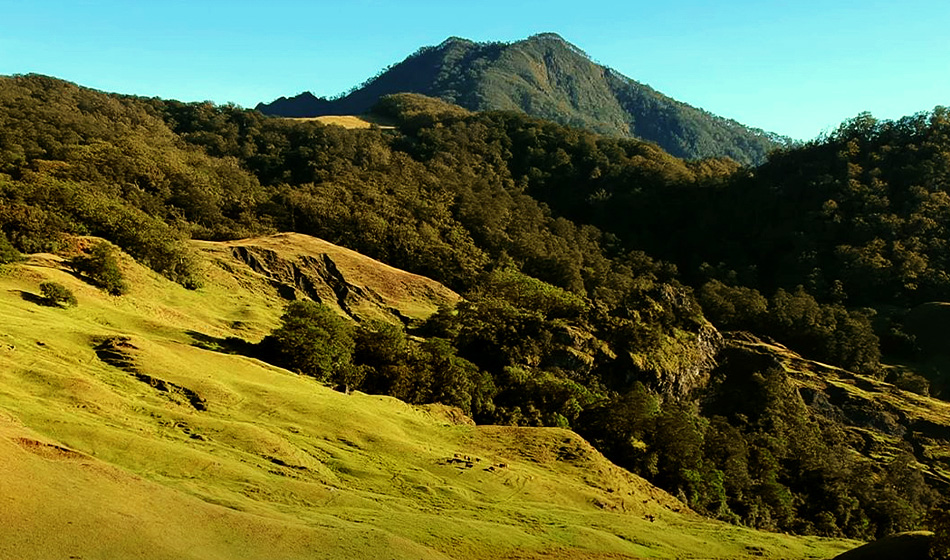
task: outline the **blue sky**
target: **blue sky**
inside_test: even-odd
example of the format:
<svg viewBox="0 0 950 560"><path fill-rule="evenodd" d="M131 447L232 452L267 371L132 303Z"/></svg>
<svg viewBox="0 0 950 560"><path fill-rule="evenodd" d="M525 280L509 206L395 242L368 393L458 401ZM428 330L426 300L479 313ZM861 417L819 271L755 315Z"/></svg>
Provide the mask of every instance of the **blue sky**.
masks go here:
<svg viewBox="0 0 950 560"><path fill-rule="evenodd" d="M807 140L866 110L881 118L894 118L950 103L950 3L945 0L718 1L515 1L460 2L357 0L342 2L275 0L268 2L232 1L150 1L77 0L69 2L0 0L0 74L40 72L103 90L193 101L235 102L243 107L308 90L320 96L343 92L424 45L435 45L451 35L478 40L517 40L539 32L555 31L603 64L675 98L746 124Z"/></svg>

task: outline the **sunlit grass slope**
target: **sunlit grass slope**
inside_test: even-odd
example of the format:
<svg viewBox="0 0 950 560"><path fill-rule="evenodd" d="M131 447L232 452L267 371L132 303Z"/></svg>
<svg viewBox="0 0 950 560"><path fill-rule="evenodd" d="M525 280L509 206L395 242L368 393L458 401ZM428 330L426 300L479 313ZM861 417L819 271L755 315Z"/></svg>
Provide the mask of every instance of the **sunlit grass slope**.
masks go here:
<svg viewBox="0 0 950 560"><path fill-rule="evenodd" d="M453 306L461 299L458 294L431 279L395 268L351 250L307 235L292 233L281 234L229 242L195 241L196 245L212 265L228 272L219 282L232 284L235 293L246 291L259 292L263 285L278 286L283 293L298 297L308 297L330 307L342 315L361 320L368 319L394 322L424 320L437 311L440 306ZM279 303L269 306L277 309L281 307Z"/></svg>
<svg viewBox="0 0 950 560"><path fill-rule="evenodd" d="M608 462L569 430L475 426L442 407L415 408L388 397L337 393L311 380L242 356L225 353L224 337L237 336L256 341L275 325L282 308L275 288L209 265L205 288L191 293L124 258L124 268L132 286L128 296L109 297L70 274L55 255L33 255L29 261L0 270L0 558L286 559L301 558L481 559L486 558L828 558L855 543L763 533L702 520L666 494ZM63 310L38 304L39 282L58 281L75 292L80 305Z"/></svg>
<svg viewBox="0 0 950 560"><path fill-rule="evenodd" d="M383 129L391 129L395 127L392 124L373 115L363 115L359 116L353 115L324 115L326 116L308 117L302 117L290 118L290 120L303 121L317 121L323 124L341 126L347 129L367 129L375 125Z"/></svg>

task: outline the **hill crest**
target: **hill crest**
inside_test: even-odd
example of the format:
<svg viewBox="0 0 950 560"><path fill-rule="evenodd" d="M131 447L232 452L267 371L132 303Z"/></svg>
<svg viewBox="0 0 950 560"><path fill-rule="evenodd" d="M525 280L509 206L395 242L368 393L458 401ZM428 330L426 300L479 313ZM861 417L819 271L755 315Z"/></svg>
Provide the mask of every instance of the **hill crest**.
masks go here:
<svg viewBox="0 0 950 560"><path fill-rule="evenodd" d="M452 306L461 299L459 295L436 281L398 269L349 249L304 234L281 233L270 236L223 242L199 241L194 242L210 259L236 274L240 273L265 280L285 299L310 299L328 306L344 316L359 320L371 319L394 323L421 321L437 311L440 306Z"/></svg>

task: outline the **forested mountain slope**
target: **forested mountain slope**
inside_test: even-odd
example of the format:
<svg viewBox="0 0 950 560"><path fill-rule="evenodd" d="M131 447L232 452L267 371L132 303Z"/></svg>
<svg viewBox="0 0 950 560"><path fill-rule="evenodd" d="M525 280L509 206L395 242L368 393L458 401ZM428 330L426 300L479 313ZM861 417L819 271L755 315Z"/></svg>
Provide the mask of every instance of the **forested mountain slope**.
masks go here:
<svg viewBox="0 0 950 560"><path fill-rule="evenodd" d="M307 288L306 274L276 274L269 264L254 274L292 280L287 310L267 309L273 330L232 333L215 345L350 389L390 395L412 404L439 403L456 406L480 424L571 428L617 464L649 479L700 513L769 530L868 538L919 527L946 492L945 407L926 395L939 394L943 369L913 334L922 324L903 319L911 305L942 297L940 227L945 121L940 110L905 123L876 123L853 139L854 122L830 139L783 152L751 172L729 159L680 160L649 143L603 136L512 112L473 113L433 98L407 94L386 97L376 106L397 128L360 130L273 118L239 108L107 95L39 75L0 79L0 223L3 260L14 261L18 252L63 252L76 258L75 272L85 279L100 252L68 244L71 234L104 236L139 262L201 294L203 278L220 262L187 241L189 237L229 243L282 231L313 235L442 283L465 298L422 321L403 311L354 324L305 301L321 291ZM846 253L861 224L895 225L883 247L916 247L928 292L918 292L902 276L835 276L837 270L804 266L812 255ZM850 227L815 229L809 204L841 189L837 218ZM895 220L878 212L907 188L934 202ZM849 156L882 162L865 179L851 181ZM294 344L320 336L328 349L297 361ZM881 132L897 131L887 150L872 148ZM797 214L783 212L782 203L802 203ZM749 357L742 340L762 342ZM253 271L252 258L231 265ZM919 173L902 183L901 169Z"/></svg>
<svg viewBox="0 0 950 560"><path fill-rule="evenodd" d="M354 115L366 113L385 95L407 92L436 97L471 110L511 110L612 136L639 138L656 143L676 157L693 158L727 156L745 165L762 163L768 152L787 143L787 139L717 116L675 100L593 61L582 51L556 34L545 33L512 43L480 43L453 37L434 47L425 47L339 98L331 99L316 98L309 92L256 106L264 113L283 116Z"/></svg>

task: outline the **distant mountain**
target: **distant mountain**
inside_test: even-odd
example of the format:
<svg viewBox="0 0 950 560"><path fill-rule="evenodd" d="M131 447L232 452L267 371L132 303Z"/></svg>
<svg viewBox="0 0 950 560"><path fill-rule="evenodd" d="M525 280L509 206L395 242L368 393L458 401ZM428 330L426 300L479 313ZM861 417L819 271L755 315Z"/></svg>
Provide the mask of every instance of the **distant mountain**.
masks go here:
<svg viewBox="0 0 950 560"><path fill-rule="evenodd" d="M512 110L613 136L641 138L656 143L676 157L693 158L727 156L743 164L760 164L771 149L787 143L789 139L726 119L675 100L593 61L580 49L554 33L545 33L512 43L480 43L453 37L434 47L424 47L403 61L387 69L346 94L334 99L319 98L308 92L258 105L257 109L267 114L294 117L367 113L381 96L401 92L419 93L439 98L471 110Z"/></svg>

